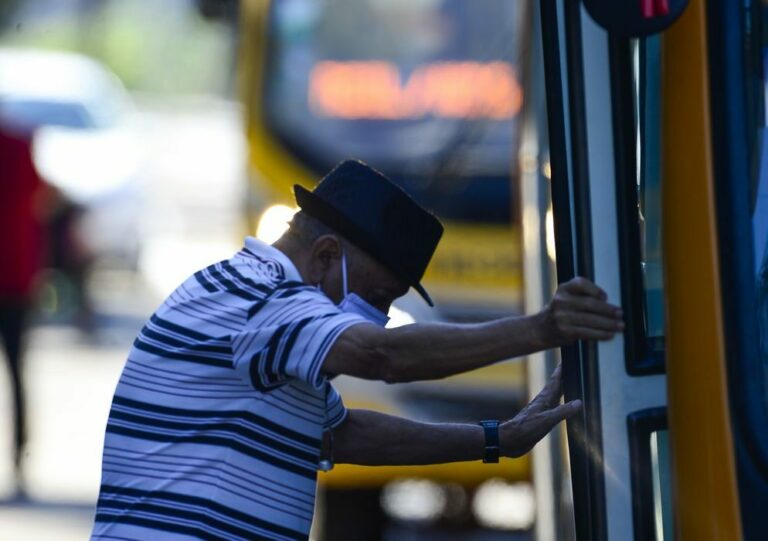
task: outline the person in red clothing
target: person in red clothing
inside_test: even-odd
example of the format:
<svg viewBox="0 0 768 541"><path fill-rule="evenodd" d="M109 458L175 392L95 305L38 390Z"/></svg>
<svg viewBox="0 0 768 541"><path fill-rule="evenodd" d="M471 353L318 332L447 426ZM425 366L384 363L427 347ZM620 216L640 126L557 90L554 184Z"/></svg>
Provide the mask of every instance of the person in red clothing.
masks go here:
<svg viewBox="0 0 768 541"><path fill-rule="evenodd" d="M41 204L44 185L35 168L32 157L31 134L0 125L0 334L11 377L14 409L14 458L17 477L20 481L22 453L26 438L25 405L22 377L22 364L25 333L37 278L42 266L44 250L44 226Z"/></svg>

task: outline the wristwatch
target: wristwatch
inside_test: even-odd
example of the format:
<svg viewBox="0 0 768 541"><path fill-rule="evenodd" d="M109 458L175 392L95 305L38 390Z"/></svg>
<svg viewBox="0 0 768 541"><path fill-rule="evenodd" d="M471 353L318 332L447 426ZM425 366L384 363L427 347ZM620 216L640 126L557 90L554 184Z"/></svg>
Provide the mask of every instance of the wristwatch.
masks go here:
<svg viewBox="0 0 768 541"><path fill-rule="evenodd" d="M498 463L500 454L499 429L499 420L483 420L478 423L483 427L485 436L485 445L484 450L483 463Z"/></svg>

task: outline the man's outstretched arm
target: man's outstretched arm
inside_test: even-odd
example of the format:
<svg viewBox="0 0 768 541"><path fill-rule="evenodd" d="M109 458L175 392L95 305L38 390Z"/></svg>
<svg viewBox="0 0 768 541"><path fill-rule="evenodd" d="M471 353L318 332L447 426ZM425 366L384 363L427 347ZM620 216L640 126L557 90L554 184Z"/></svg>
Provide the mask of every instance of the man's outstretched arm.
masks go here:
<svg viewBox="0 0 768 541"><path fill-rule="evenodd" d="M347 419L333 431L333 439L326 437L324 444L326 456L331 455L336 463L346 463L366 465L419 465L478 460L483 458L485 441L483 429L479 425L454 423L424 423L366 410L350 410ZM514 418L500 424L499 431L502 456L515 457L525 454L559 422L577 413L581 407L580 401L559 404L561 392L561 370L558 366L543 390Z"/></svg>
<svg viewBox="0 0 768 541"><path fill-rule="evenodd" d="M408 325L394 329L382 329L374 325L362 324L347 329L337 340L323 364L323 372L333 374L344 374L361 378L397 382L437 379L469 371L506 359L565 345L579 339L590 340L607 340L623 329L622 312L619 307L606 303L606 294L589 280L576 278L560 286L551 302L540 313L530 316L501 318L490 322L474 324L430 323Z"/></svg>

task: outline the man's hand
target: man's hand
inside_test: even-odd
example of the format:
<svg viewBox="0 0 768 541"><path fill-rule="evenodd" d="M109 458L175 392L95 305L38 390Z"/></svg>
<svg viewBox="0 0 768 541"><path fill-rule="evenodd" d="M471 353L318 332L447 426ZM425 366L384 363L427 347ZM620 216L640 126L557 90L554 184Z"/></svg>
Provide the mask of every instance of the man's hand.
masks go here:
<svg viewBox="0 0 768 541"><path fill-rule="evenodd" d="M577 340L608 340L624 329L622 309L606 302L607 296L603 290L587 279L581 277L577 277L559 286L553 298L540 314L542 325L542 338L547 347L558 347L569 344Z"/></svg>
<svg viewBox="0 0 768 541"><path fill-rule="evenodd" d="M563 404L559 404L562 392L561 387L561 365L558 365L542 391L522 410L512 419L500 424L499 430L500 436L501 454L508 457L519 457L529 452L535 444L550 432L560 422L578 413L581 409L581 400L576 400Z"/></svg>

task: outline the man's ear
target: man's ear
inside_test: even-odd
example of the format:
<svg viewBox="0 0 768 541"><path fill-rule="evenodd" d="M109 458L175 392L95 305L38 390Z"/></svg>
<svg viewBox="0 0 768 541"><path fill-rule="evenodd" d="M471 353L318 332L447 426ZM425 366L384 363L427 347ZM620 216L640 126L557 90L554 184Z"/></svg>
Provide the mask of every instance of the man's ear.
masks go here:
<svg viewBox="0 0 768 541"><path fill-rule="evenodd" d="M319 236L313 243L310 249L308 268L309 279L311 284L318 284L323 282L326 275L333 266L335 261L341 259L342 255L342 247L338 238L333 234Z"/></svg>

